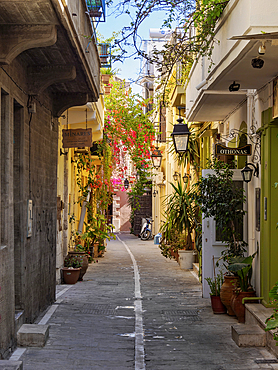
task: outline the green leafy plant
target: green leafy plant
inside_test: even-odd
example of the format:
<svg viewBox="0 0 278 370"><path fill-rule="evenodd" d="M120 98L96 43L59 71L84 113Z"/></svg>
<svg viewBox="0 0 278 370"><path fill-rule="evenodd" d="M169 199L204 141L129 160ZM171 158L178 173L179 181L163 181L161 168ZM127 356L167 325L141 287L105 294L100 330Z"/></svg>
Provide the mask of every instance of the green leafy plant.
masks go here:
<svg viewBox="0 0 278 370"><path fill-rule="evenodd" d="M244 257L244 253L246 252L247 243L241 239L240 233L238 230L243 223L243 218L246 212L244 211L243 206L246 199L243 188L237 188L233 179L233 172L230 165L216 159L211 161L208 161L208 168L213 169L214 173L210 174L206 177L201 177L195 185L196 188L193 197L197 203L199 205L204 217L213 217L216 223L216 227L219 232L219 236L223 243L227 244L227 248L223 252L221 258L228 264L231 257L237 256Z"/></svg>
<svg viewBox="0 0 278 370"><path fill-rule="evenodd" d="M247 257L236 256L232 257L229 258L229 263L227 266L228 271L239 277L239 287L238 289L243 292L246 292L254 289L252 288L251 284L252 270L252 263L254 258L257 253L257 252L252 255Z"/></svg>
<svg viewBox="0 0 278 370"><path fill-rule="evenodd" d="M85 223L85 232L81 235L81 239L84 240L85 244L86 245L88 250L92 246L97 243L101 246L104 246L104 241L105 239L112 240L110 239L115 239L115 235L111 232L112 230L112 225L108 225L107 222L105 215L97 214L90 221L90 223Z"/></svg>
<svg viewBox="0 0 278 370"><path fill-rule="evenodd" d="M82 264L83 261L82 261L74 257L70 258L65 258L64 263L64 267L71 268L79 268L83 265Z"/></svg>
<svg viewBox="0 0 278 370"><path fill-rule="evenodd" d="M273 334L273 338L276 340L276 345L278 345L278 282L276 282L276 283L270 291L269 294L270 299L271 297L271 302L274 306L273 313L266 321L266 326L265 331L276 330Z"/></svg>
<svg viewBox="0 0 278 370"><path fill-rule="evenodd" d="M209 277L205 278L209 286L211 293L210 291L210 295L215 296L220 296L220 290L222 285L224 281L224 276L222 271L221 271L214 277L216 278L211 278Z"/></svg>
<svg viewBox="0 0 278 370"><path fill-rule="evenodd" d="M193 230L197 228L198 222L198 218L200 217L199 208L194 202L192 192L187 189L187 184L183 184L180 180L177 185L171 184L173 188L173 193L166 197L164 204L166 222L161 226L160 230L162 234L162 241L161 246L162 252L165 256L169 255L167 246L170 245L174 250L181 249L185 249L189 250L193 249L193 243L191 234Z"/></svg>

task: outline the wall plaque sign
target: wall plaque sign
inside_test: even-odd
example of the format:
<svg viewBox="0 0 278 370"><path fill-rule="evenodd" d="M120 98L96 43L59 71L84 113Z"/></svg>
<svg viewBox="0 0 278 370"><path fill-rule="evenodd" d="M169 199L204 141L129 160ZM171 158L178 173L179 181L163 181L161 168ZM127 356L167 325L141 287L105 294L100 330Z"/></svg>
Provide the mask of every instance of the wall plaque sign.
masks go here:
<svg viewBox="0 0 278 370"><path fill-rule="evenodd" d="M246 156L250 156L252 151L252 147L251 144L248 144L242 147L234 148L230 148L220 144L216 144L215 149L215 153L218 155L229 155Z"/></svg>
<svg viewBox="0 0 278 370"><path fill-rule="evenodd" d="M80 148L91 147L92 145L92 129L90 128L88 129L70 129L66 130L64 129L62 130L63 140L63 148Z"/></svg>

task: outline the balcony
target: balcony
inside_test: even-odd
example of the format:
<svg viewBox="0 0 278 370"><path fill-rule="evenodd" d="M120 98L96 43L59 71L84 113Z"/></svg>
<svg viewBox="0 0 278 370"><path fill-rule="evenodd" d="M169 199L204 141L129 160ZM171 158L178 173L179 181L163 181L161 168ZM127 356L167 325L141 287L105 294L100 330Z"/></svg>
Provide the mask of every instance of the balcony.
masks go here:
<svg viewBox="0 0 278 370"><path fill-rule="evenodd" d="M278 72L277 62L278 58L278 29L277 25L278 5L276 1L270 0L265 0L263 5L256 1L250 0L230 0L216 28L216 39L220 43L215 45L212 55L213 65L208 73L210 62L208 58L200 57L194 64L189 76L189 82L186 93L187 119L191 121L221 121L235 108L246 98L247 89L258 89L274 78ZM266 51L263 56L264 66L260 69L252 67L251 61L258 56L258 48L265 42ZM240 90L236 92L230 92L228 88L235 81L240 84ZM235 37L244 35L243 38Z"/></svg>
<svg viewBox="0 0 278 370"><path fill-rule="evenodd" d="M31 0L19 1L12 0L1 2L0 34L3 41L0 46L0 65L11 65L16 58L19 58L21 65L28 67L28 91L30 95L40 95L46 88L52 95L56 95L60 98L55 100L53 113L59 116L63 110L73 105L81 105L89 101L97 101L99 96L100 82L100 61L90 17L88 16L87 7L85 0L39 0L35 1ZM88 50L86 50L89 38L91 40Z"/></svg>

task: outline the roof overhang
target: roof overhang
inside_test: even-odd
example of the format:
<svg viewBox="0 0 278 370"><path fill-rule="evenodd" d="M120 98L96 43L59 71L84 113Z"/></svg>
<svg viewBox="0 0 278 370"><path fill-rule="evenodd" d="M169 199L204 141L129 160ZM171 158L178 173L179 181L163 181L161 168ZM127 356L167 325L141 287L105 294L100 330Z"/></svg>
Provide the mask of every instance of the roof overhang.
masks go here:
<svg viewBox="0 0 278 370"><path fill-rule="evenodd" d="M208 121L221 121L237 106L246 99L246 91L231 92L223 90L218 91L208 90L203 90L190 111L187 115L188 121L197 121L201 122Z"/></svg>
<svg viewBox="0 0 278 370"><path fill-rule="evenodd" d="M277 38L278 32L271 35L253 35L257 37L252 38L252 35L235 36L239 43L246 43L240 53L235 56L231 54L227 56L222 65L215 66L214 72L209 75L204 86L206 90L200 89L199 94L187 114L188 121L215 121L222 120L245 99L247 90L256 89L258 90L271 81L278 75L278 42ZM252 59L259 57L264 60L264 64L261 69L253 68L251 64ZM230 92L229 87L234 81L240 84L240 90L237 92ZM264 55L259 55L258 50L261 44L265 43L266 50Z"/></svg>

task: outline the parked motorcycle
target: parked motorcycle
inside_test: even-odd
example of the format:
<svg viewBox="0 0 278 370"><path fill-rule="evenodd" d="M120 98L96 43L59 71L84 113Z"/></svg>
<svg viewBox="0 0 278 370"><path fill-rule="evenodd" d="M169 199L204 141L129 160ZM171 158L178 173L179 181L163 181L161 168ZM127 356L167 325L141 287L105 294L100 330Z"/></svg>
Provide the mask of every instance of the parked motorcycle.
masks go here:
<svg viewBox="0 0 278 370"><path fill-rule="evenodd" d="M142 226L141 230L140 235L141 240L145 241L151 239L152 237L152 222L153 222L152 218L143 218L142 221Z"/></svg>

